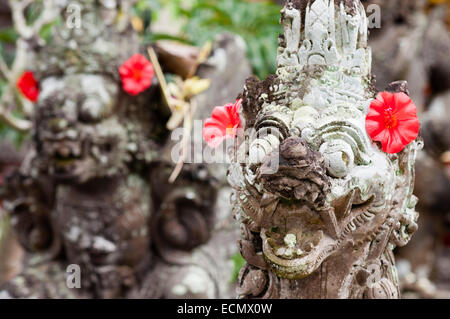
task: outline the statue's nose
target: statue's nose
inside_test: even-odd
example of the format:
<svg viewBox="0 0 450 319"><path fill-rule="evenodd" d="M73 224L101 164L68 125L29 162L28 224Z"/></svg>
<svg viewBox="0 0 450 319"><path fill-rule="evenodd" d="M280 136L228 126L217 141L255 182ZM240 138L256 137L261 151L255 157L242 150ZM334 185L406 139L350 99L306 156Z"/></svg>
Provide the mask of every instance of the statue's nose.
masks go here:
<svg viewBox="0 0 450 319"><path fill-rule="evenodd" d="M306 156L308 152L308 148L304 142L300 137L291 137L287 139L280 145L280 154L286 159L297 159L302 158Z"/></svg>
<svg viewBox="0 0 450 319"><path fill-rule="evenodd" d="M307 201L315 205L323 205L325 200L325 195L329 185L323 158L322 154L309 148L305 141L301 138L297 136L293 136L286 139L280 144L279 151L273 151L270 155L266 156L262 164L257 170L256 178L264 190L272 194L279 194L287 199L294 199Z"/></svg>
<svg viewBox="0 0 450 319"><path fill-rule="evenodd" d="M262 164L258 170L258 176L277 173L279 168L280 164L287 165L291 165L288 163L292 162L295 167L297 161L308 159L308 154L311 152L306 144L302 138L295 136L286 139L279 143L276 149L272 149L270 153L266 154L261 162Z"/></svg>
<svg viewBox="0 0 450 319"><path fill-rule="evenodd" d="M54 118L50 120L49 125L50 128L53 133L58 133L62 132L68 128L69 127L69 123L66 119L62 118Z"/></svg>

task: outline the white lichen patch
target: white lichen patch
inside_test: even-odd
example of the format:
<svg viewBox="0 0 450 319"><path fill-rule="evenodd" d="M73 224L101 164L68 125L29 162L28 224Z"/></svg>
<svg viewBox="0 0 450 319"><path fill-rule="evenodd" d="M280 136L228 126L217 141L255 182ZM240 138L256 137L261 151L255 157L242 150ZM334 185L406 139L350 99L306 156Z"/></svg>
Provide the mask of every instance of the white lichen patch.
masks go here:
<svg viewBox="0 0 450 319"><path fill-rule="evenodd" d="M297 242L297 239L295 234L287 234L284 238L284 243L290 248L296 247L295 246Z"/></svg>
<svg viewBox="0 0 450 319"><path fill-rule="evenodd" d="M196 267L191 267L183 277L181 282L173 287L171 291L174 295L179 296L205 296L212 295L214 290L213 283L207 273L203 269Z"/></svg>

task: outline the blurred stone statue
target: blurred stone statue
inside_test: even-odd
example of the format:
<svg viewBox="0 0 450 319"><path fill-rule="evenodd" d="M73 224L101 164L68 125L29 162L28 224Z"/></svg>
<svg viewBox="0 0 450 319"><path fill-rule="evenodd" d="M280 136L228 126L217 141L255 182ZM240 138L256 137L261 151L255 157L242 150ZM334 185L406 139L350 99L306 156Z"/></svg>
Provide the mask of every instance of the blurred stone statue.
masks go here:
<svg viewBox="0 0 450 319"><path fill-rule="evenodd" d="M63 24L53 29L51 41L46 45L35 44L29 66L40 83L40 93L32 119L32 143L19 170L7 178L1 188L4 207L9 213L20 243L27 251L21 273L0 286L0 296L8 298L195 298L230 297L234 295L230 282L233 269L231 258L236 252L236 228L230 222L233 216L225 198L229 198L231 190L226 184L225 171L212 170L204 165L186 164L175 182L167 182L174 165L166 154L171 152L170 131L165 127L170 114L162 101L156 76L149 89L135 96L128 94L122 89L118 70L122 63L136 53L146 54L129 22L132 1L87 1L77 1L82 9L80 29ZM218 90L237 95L240 85L251 72L239 39L226 34L214 44L212 56L220 49L227 59L224 63L235 76L236 83L229 84L217 79L210 91L198 96L198 114L212 107L215 99L224 99ZM208 59L198 71L203 77L218 78L217 66ZM63 21L72 13L63 5L60 10Z"/></svg>

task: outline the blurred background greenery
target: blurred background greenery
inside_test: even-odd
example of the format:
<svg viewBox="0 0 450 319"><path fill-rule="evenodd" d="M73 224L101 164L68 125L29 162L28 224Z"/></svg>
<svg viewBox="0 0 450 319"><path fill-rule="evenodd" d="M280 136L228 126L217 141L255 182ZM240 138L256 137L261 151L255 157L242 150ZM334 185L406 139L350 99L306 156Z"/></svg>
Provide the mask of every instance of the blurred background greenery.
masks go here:
<svg viewBox="0 0 450 319"><path fill-rule="evenodd" d="M264 80L268 75L276 72L276 59L278 42L276 34L283 33L279 21L281 6L273 2L265 1L221 0L140 0L135 7L135 13L141 19L143 26L143 43L151 43L158 40L175 40L196 46L201 47L209 40L213 40L215 36L224 32L230 32L241 36L247 45L247 54L253 69L254 74ZM238 252L232 259L234 269L231 281L236 282L240 270L246 262ZM155 30L150 25L172 26L161 31Z"/></svg>
<svg viewBox="0 0 450 319"><path fill-rule="evenodd" d="M9 68L15 59L15 52L14 48L19 35L12 25L11 17L9 13L4 11L5 1L1 2L0 23L0 55L3 59ZM13 144L14 144L18 149L27 138L27 134L21 133L0 122L0 140L4 140ZM26 10L26 16L25 16L27 24L31 24L38 18L41 10L43 0L35 0ZM54 21L43 26L39 33L42 39L46 41L50 39L52 27L59 23L59 19L55 19ZM3 94L7 83L5 78L0 77L0 98ZM16 117L22 117L21 113L17 111L12 113Z"/></svg>
<svg viewBox="0 0 450 319"><path fill-rule="evenodd" d="M276 68L277 40L273 35L282 31L279 21L281 6L273 2L265 1L219 0L140 0L135 7L136 13L145 23L144 42L151 42L162 39L171 39L201 47L206 41L211 40L217 35L224 32L230 32L240 35L247 44L248 55L255 74L262 79L266 78L268 74L274 73ZM152 23L174 26L171 33L165 32L152 32L148 25L150 24L149 17L152 19ZM161 14L161 10L167 10L170 14L169 16ZM151 16L147 12L152 12Z"/></svg>

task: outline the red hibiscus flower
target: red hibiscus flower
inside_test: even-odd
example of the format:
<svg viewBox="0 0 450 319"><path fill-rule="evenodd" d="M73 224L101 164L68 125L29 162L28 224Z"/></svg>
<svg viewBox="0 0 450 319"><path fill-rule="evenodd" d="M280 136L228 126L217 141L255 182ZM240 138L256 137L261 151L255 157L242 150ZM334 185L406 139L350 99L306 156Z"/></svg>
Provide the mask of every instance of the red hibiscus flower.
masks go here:
<svg viewBox="0 0 450 319"><path fill-rule="evenodd" d="M224 106L218 106L214 108L211 118L208 118L205 122L203 130L203 137L204 139L210 147L215 148L219 146L225 139L230 138L235 138L237 134L237 130L240 124L239 110L242 102L241 98L234 104L228 104Z"/></svg>
<svg viewBox="0 0 450 319"><path fill-rule="evenodd" d="M119 70L122 81L124 91L125 91L131 95L137 95L145 90L151 86L154 74L154 70L153 66L142 54L136 54L123 63Z"/></svg>
<svg viewBox="0 0 450 319"><path fill-rule="evenodd" d="M25 71L20 77L17 82L17 86L20 92L28 99L33 102L37 102L39 95L39 86L37 81L34 76L34 74L30 71Z"/></svg>
<svg viewBox="0 0 450 319"><path fill-rule="evenodd" d="M417 138L420 128L420 124L417 115L417 110L415 105L409 97L403 93L397 93L381 92L371 104L366 119L365 127L372 140L381 142L383 151L392 154L400 152L409 144Z"/></svg>

